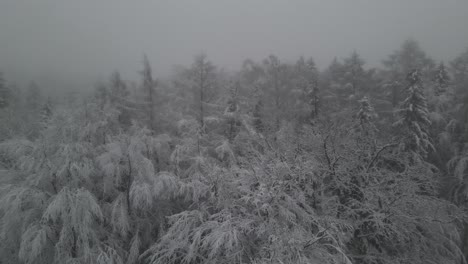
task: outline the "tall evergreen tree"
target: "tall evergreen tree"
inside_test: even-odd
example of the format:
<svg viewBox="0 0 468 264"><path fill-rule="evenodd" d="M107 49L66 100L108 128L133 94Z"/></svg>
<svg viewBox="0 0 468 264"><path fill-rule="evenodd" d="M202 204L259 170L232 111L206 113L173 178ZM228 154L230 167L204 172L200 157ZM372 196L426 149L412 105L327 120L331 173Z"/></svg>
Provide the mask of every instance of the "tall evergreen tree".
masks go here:
<svg viewBox="0 0 468 264"><path fill-rule="evenodd" d="M26 102L27 106L26 106L29 110L34 112L39 110L42 104L43 99L42 98L42 93L40 88L33 80L30 84L26 93Z"/></svg>
<svg viewBox="0 0 468 264"><path fill-rule="evenodd" d="M408 96L404 101L399 111L400 119L396 124L401 126L405 129L404 134L404 146L405 150L418 154L424 158L427 156L429 150L433 148L428 131L431 123L428 117L428 112L426 99L424 95L423 88L421 82L421 78L419 70L413 70L408 75L407 80L409 84L408 89Z"/></svg>
<svg viewBox="0 0 468 264"><path fill-rule="evenodd" d="M360 105L357 117L361 126L363 126L370 123L375 116L376 115L373 107L370 102L368 97L364 96L359 102Z"/></svg>
<svg viewBox="0 0 468 264"><path fill-rule="evenodd" d="M44 127L49 121L52 115L52 101L50 97L46 100L46 103L42 106L41 113L41 121Z"/></svg>
<svg viewBox="0 0 468 264"><path fill-rule="evenodd" d="M252 110L253 120L253 125L255 128L257 132L262 133L265 131L264 121L263 120L264 104L263 104L261 91L259 85L255 85L254 88L253 94L253 98L255 98L255 102L253 112Z"/></svg>
<svg viewBox="0 0 468 264"><path fill-rule="evenodd" d="M466 88L468 84L468 47L465 51L458 56L450 63L451 69L454 79L454 83L456 86L457 94L462 95L461 97L465 96L467 94L466 89Z"/></svg>
<svg viewBox="0 0 468 264"><path fill-rule="evenodd" d="M143 70L140 72L142 76L142 85L143 91L145 95L145 106L144 104L145 111L148 117L148 123L149 127L153 132L156 128L155 119L156 100L157 96L156 93L157 81L153 78L151 66L146 54L143 59Z"/></svg>
<svg viewBox="0 0 468 264"><path fill-rule="evenodd" d="M2 73L0 71L0 109L3 108L7 107L9 105L9 101L11 93L11 92L7 86L3 77Z"/></svg>
<svg viewBox="0 0 468 264"><path fill-rule="evenodd" d="M273 113L274 125L275 131L279 130L281 118L285 116L286 112L285 110L286 103L290 96L287 83L286 82L290 76L288 76L287 65L281 63L280 59L276 55L271 55L263 61L263 65L265 70L266 78L266 83L267 87L266 91L271 99L272 100L264 101L270 103L268 104L264 105L268 107L269 111Z"/></svg>
<svg viewBox="0 0 468 264"><path fill-rule="evenodd" d="M120 74L117 70L111 75L110 80L110 100L112 104L121 104L129 94L126 83L122 79Z"/></svg>
<svg viewBox="0 0 468 264"><path fill-rule="evenodd" d="M345 92L345 83L344 74L345 72L344 65L335 57L324 73L325 80L326 90L323 91L323 100L326 101L324 105L327 105L328 111L336 112L344 107L346 103L346 99L349 94Z"/></svg>
<svg viewBox="0 0 468 264"><path fill-rule="evenodd" d="M355 96L361 91L363 90L363 85L365 84L364 80L365 76L365 70L363 69L364 61L355 50L350 57L344 59L344 65L343 63L344 70L344 74L345 84L349 89L351 94Z"/></svg>
<svg viewBox="0 0 468 264"><path fill-rule="evenodd" d="M431 73L434 66L433 60L423 51L418 42L412 39L408 39L401 45L400 49L391 54L383 63L386 69L386 86L390 89L389 94L393 107L396 107L400 101L401 101L406 77L408 73L415 69L419 69L422 80L429 74Z"/></svg>
<svg viewBox="0 0 468 264"><path fill-rule="evenodd" d="M206 54L200 54L195 57L194 61L190 70L190 77L193 83L194 93L194 101L197 114L200 126L203 129L200 131L204 131L205 124L206 108L206 104L212 99L215 87L216 75L216 68L207 58Z"/></svg>
<svg viewBox="0 0 468 264"><path fill-rule="evenodd" d="M434 79L435 87L435 93L436 95L440 95L445 92L447 87L448 87L450 80L450 78L446 68L443 62L441 62L438 67L435 73Z"/></svg>
<svg viewBox="0 0 468 264"><path fill-rule="evenodd" d="M318 82L315 82L309 85L308 96L307 95L309 103L309 104L311 107L310 117L313 119L317 117L319 115L320 101L319 92L320 92L318 84Z"/></svg>
<svg viewBox="0 0 468 264"><path fill-rule="evenodd" d="M318 71L315 64L314 60L310 57L307 61L301 56L294 66L294 83L295 89L296 103L295 107L297 108L299 113L298 118L303 119L308 119L316 117L318 110Z"/></svg>
<svg viewBox="0 0 468 264"><path fill-rule="evenodd" d="M111 105L117 109L120 112L118 118L120 124L129 127L131 124L131 115L129 97L129 91L125 82L121 77L119 72L115 71L110 78L110 93L109 98ZM100 100L105 100L105 90L100 90L101 96Z"/></svg>

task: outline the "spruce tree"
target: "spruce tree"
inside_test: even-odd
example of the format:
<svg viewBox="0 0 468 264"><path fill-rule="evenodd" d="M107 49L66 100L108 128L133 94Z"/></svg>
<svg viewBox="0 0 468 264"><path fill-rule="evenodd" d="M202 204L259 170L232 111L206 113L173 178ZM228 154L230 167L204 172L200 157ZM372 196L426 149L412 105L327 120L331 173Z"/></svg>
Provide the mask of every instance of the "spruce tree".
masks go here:
<svg viewBox="0 0 468 264"><path fill-rule="evenodd" d="M408 97L403 102L400 110L399 111L400 119L396 124L404 128L404 149L417 154L424 158L427 156L429 150L433 148L428 131L431 123L428 117L428 112L426 99L423 92L423 88L421 84L421 78L419 70L413 70L408 75L407 80L409 84L408 89Z"/></svg>
<svg viewBox="0 0 468 264"><path fill-rule="evenodd" d="M153 131L156 129L155 124L156 126L155 117L156 100L157 96L156 93L157 81L153 78L151 65L146 54L143 59L143 69L140 73L142 77L142 89L145 94L145 112L147 113L148 117L149 128Z"/></svg>
<svg viewBox="0 0 468 264"><path fill-rule="evenodd" d="M111 76L109 81L110 85L110 92L109 99L112 106L116 108L119 112L118 119L121 125L128 127L131 125L131 106L129 100L129 91L126 83L121 77L119 72L115 71ZM102 90L100 96L104 96L101 98L105 103L105 94L106 90Z"/></svg>
<svg viewBox="0 0 468 264"><path fill-rule="evenodd" d="M435 85L435 93L436 95L440 95L445 92L447 87L448 87L450 80L450 78L445 66L443 62L441 62L438 67L435 73L434 79Z"/></svg>
<svg viewBox="0 0 468 264"><path fill-rule="evenodd" d="M43 98L41 89L33 80L30 84L28 89L26 93L26 101L27 107L31 112L35 112L39 110L43 102Z"/></svg>
<svg viewBox="0 0 468 264"><path fill-rule="evenodd" d="M370 123L375 115L374 109L370 102L368 97L364 96L361 100L359 100L360 107L357 116L360 124L363 126Z"/></svg>
<svg viewBox="0 0 468 264"><path fill-rule="evenodd" d="M386 85L389 89L390 100L394 108L398 106L398 103L404 98L402 98L405 82L405 78L408 73L415 69L419 69L421 78L427 77L427 75L431 73L434 68L434 62L425 52L420 46L418 42L412 39L405 40L400 48L392 54L385 60L383 62L385 69L384 73L387 75L385 79Z"/></svg>
<svg viewBox="0 0 468 264"><path fill-rule="evenodd" d="M48 98L46 102L42 107L41 111L40 112L42 126L45 128L51 117L53 112L52 111L52 102L50 98Z"/></svg>
<svg viewBox="0 0 468 264"><path fill-rule="evenodd" d="M309 104L311 107L310 117L313 119L317 117L319 113L320 102L319 93L320 92L317 81L313 83L309 85L308 98Z"/></svg>
<svg viewBox="0 0 468 264"><path fill-rule="evenodd" d="M356 51L354 51L349 58L344 59L344 78L346 88L347 92L355 96L363 89L364 82L365 72L363 68L364 62Z"/></svg>
<svg viewBox="0 0 468 264"><path fill-rule="evenodd" d="M359 105L359 109L355 117L355 126L356 138L359 146L363 152L364 156L367 156L369 149L375 150L375 140L377 133L377 129L373 121L377 115L368 97L364 96L361 100L358 101Z"/></svg>
<svg viewBox="0 0 468 264"><path fill-rule="evenodd" d="M191 68L189 71L190 73L191 80L193 84L194 105L196 109L197 115L202 132L205 128L205 119L207 112L206 105L214 96L215 89L216 83L216 67L208 59L206 54L198 54L195 58Z"/></svg>
<svg viewBox="0 0 468 264"><path fill-rule="evenodd" d="M253 115L253 124L255 128L258 133L262 133L265 132L265 127L263 121L263 117L264 105L261 97L262 95L260 89L258 85L255 85L253 96L255 99L255 103L252 115Z"/></svg>
<svg viewBox="0 0 468 264"><path fill-rule="evenodd" d="M7 107L9 103L10 94L10 90L9 89L6 85L2 75L0 72L0 109Z"/></svg>

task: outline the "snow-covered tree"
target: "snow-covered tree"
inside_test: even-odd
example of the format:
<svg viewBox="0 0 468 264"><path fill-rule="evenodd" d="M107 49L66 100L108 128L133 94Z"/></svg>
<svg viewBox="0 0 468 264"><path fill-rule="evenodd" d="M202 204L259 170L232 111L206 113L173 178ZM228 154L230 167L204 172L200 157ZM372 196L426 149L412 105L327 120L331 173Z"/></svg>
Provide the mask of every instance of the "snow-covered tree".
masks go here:
<svg viewBox="0 0 468 264"><path fill-rule="evenodd" d="M360 100L359 101L359 109L357 115L360 125L364 127L364 126L369 125L372 121L372 119L376 117L376 114L373 107L370 102L369 97L365 96Z"/></svg>
<svg viewBox="0 0 468 264"><path fill-rule="evenodd" d="M435 95L439 95L443 94L446 90L446 89L450 84L450 78L447 70L444 63L442 61L437 68L435 75L433 80L435 84Z"/></svg>
<svg viewBox="0 0 468 264"><path fill-rule="evenodd" d="M7 86L3 77L2 73L0 71L0 109L7 107L9 104L9 102L11 94L10 90Z"/></svg>
<svg viewBox="0 0 468 264"><path fill-rule="evenodd" d="M201 54L196 56L193 63L191 68L189 69L190 75L190 80L192 81L193 89L193 94L194 104L196 109L195 111L201 127L203 132L205 125L205 118L207 114L207 104L212 101L217 89L216 84L216 68L207 58L206 54Z"/></svg>
<svg viewBox="0 0 468 264"><path fill-rule="evenodd" d="M227 105L224 111L224 117L226 120L227 125L226 132L227 138L231 142L238 132L241 125L240 114L239 91L240 84L237 82L230 85L229 94Z"/></svg>
<svg viewBox="0 0 468 264"><path fill-rule="evenodd" d="M468 47L467 49L455 58L450 64L451 68L451 72L453 73L454 80L453 80L457 87L457 92L463 92L465 87L468 83Z"/></svg>
<svg viewBox="0 0 468 264"><path fill-rule="evenodd" d="M273 120L273 126L275 131L279 130L281 121L287 112L285 108L290 95L286 85L287 77L288 72L287 65L283 64L278 57L274 55L271 55L263 61L263 66L265 70L265 76L266 86L265 93L266 99L264 103L270 113Z"/></svg>
<svg viewBox="0 0 468 264"><path fill-rule="evenodd" d="M431 74L434 67L434 62L421 48L418 42L412 39L408 39L401 45L400 49L396 51L383 61L383 65L385 66L386 76L385 86L390 90L389 93L393 107L397 107L402 99L407 74L415 69L419 69L422 81Z"/></svg>
<svg viewBox="0 0 468 264"><path fill-rule="evenodd" d="M350 88L349 90L353 96L356 96L364 90L365 82L365 70L363 69L364 61L355 50L349 57L344 59L343 67L344 73L345 86Z"/></svg>
<svg viewBox="0 0 468 264"><path fill-rule="evenodd" d="M130 101L130 93L126 83L121 77L120 72L116 71L112 73L112 74L109 80L109 90L108 99L110 104L116 109L120 112L119 117L119 121L121 125L127 127L131 125L131 113L133 109L132 103ZM104 87L99 87L99 85L97 89L98 95L98 99L101 104L106 101L106 90L103 90Z"/></svg>
<svg viewBox="0 0 468 264"><path fill-rule="evenodd" d="M314 118L317 116L319 109L319 100L318 77L318 71L315 64L314 60L310 57L307 61L301 56L294 66L293 71L294 85L295 87L293 91L296 103L295 103L294 107L298 109L296 118L298 118L306 120Z"/></svg>
<svg viewBox="0 0 468 264"><path fill-rule="evenodd" d="M413 70L408 75L407 80L409 84L407 90L408 97L404 100L398 113L400 117L396 124L404 128L404 149L416 153L423 157L426 157L428 153L433 147L428 131L431 124L429 119L426 99L424 95L424 91L421 82L421 78L419 70Z"/></svg>
<svg viewBox="0 0 468 264"><path fill-rule="evenodd" d="M140 73L142 77L142 88L144 96L144 112L146 113L147 117L148 126L151 130L155 131L156 127L156 114L157 94L156 89L157 85L157 81L153 77L152 69L149 61L146 54L143 59L143 69Z"/></svg>
<svg viewBox="0 0 468 264"><path fill-rule="evenodd" d="M43 95L40 88L35 82L31 82L26 92L25 96L25 100L26 106L28 110L34 112L39 110L43 102L42 101L43 99Z"/></svg>
<svg viewBox="0 0 468 264"><path fill-rule="evenodd" d="M46 100L46 101L42 108L40 112L41 120L41 122L45 129L46 126L47 128L47 124L52 116L52 101L50 97Z"/></svg>

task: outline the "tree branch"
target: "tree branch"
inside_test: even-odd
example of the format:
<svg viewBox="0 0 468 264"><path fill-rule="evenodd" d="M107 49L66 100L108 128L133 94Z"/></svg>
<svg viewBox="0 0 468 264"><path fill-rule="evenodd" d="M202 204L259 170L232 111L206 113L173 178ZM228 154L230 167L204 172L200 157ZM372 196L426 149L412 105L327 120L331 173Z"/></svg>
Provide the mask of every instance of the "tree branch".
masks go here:
<svg viewBox="0 0 468 264"><path fill-rule="evenodd" d="M388 144L384 146L377 152L368 165L366 171L367 173L371 169L375 162L379 157L381 153L385 150L389 148L394 147L398 145L397 143L391 143L393 144Z"/></svg>

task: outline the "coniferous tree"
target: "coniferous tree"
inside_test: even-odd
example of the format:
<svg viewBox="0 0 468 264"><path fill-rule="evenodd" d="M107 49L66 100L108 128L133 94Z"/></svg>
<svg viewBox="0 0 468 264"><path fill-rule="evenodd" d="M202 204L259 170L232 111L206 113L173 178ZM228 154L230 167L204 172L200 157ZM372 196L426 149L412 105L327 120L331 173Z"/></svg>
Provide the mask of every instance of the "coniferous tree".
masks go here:
<svg viewBox="0 0 468 264"><path fill-rule="evenodd" d="M332 112L339 111L344 106L346 102L344 96L346 93L342 92L345 88L344 83L344 67L342 63L335 57L324 73L325 83L326 88L323 92L324 96L323 97L324 105L327 105L327 112Z"/></svg>
<svg viewBox="0 0 468 264"><path fill-rule="evenodd" d="M396 107L402 98L406 77L409 72L415 69L419 69L422 81L431 73L434 66L433 60L423 51L418 42L412 39L408 39L401 45L400 49L396 51L383 61L385 68L386 75L385 86L389 88L389 94L393 107Z"/></svg>
<svg viewBox="0 0 468 264"><path fill-rule="evenodd" d="M363 90L365 83L365 72L363 68L364 61L355 50L350 57L344 59L343 67L345 72L344 73L344 78L345 86L349 87L349 91L353 96L357 96Z"/></svg>
<svg viewBox="0 0 468 264"><path fill-rule="evenodd" d="M454 59L450 64L454 79L454 83L455 83L457 88L457 92L463 96L467 95L465 89L468 84L468 47L467 49Z"/></svg>
<svg viewBox="0 0 468 264"><path fill-rule="evenodd" d="M52 101L50 97L46 100L46 103L42 106L41 113L41 122L44 128L46 127L52 115Z"/></svg>
<svg viewBox="0 0 468 264"><path fill-rule="evenodd" d="M373 107L370 102L369 98L365 95L359 102L360 105L357 117L359 121L362 126L369 124L376 115Z"/></svg>
<svg viewBox="0 0 468 264"><path fill-rule="evenodd" d="M447 70L444 63L442 62L441 62L438 67L435 73L434 79L435 87L435 93L436 95L440 95L445 92L450 82L450 78Z"/></svg>
<svg viewBox="0 0 468 264"><path fill-rule="evenodd" d="M294 74L295 96L298 97L295 102L297 102L294 107L298 109L298 117L306 120L315 118L317 116L319 108L318 102L319 98L318 81L318 71L315 64L314 60L310 57L307 61L301 56L294 66Z"/></svg>
<svg viewBox="0 0 468 264"><path fill-rule="evenodd" d="M107 103L111 100L110 99L111 94L110 94L108 89L104 83L97 83L94 88L94 97L100 108L102 110L106 104Z"/></svg>
<svg viewBox="0 0 468 264"><path fill-rule="evenodd" d="M26 96L26 102L28 110L32 111L33 113L39 110L41 105L42 105L42 93L40 87L33 81L32 81L29 86L25 96Z"/></svg>
<svg viewBox="0 0 468 264"><path fill-rule="evenodd" d="M9 103L11 92L7 86L3 77L2 73L0 71L0 109L7 107L9 104Z"/></svg>
<svg viewBox="0 0 468 264"><path fill-rule="evenodd" d="M424 158L426 157L429 151L433 148L428 130L431 123L428 117L428 112L426 100L421 82L421 78L419 70L413 70L408 75L407 80L409 84L407 90L408 96L403 102L401 108L398 112L400 117L396 124L401 126L405 129L404 134L404 146L405 150L410 151L419 155Z"/></svg>
<svg viewBox="0 0 468 264"><path fill-rule="evenodd" d="M129 98L130 93L127 86L125 82L121 77L119 72L115 71L111 76L109 81L110 85L110 89L109 100L110 104L114 107L120 112L119 117L119 121L123 126L128 127L131 123L130 118L131 120L131 106ZM98 99L102 102L106 100L106 90L101 90L104 88L100 88L99 95Z"/></svg>
<svg viewBox="0 0 468 264"><path fill-rule="evenodd" d="M240 125L240 118L239 114L240 110L239 99L239 82L234 83L236 84L231 84L229 91L229 98L227 102L227 106L224 112L224 116L227 122L227 126L226 132L228 140L232 141L237 133Z"/></svg>
<svg viewBox="0 0 468 264"><path fill-rule="evenodd" d="M190 70L190 77L193 84L194 100L196 111L196 115L198 119L201 129L200 131L204 132L205 126L205 119L207 110L206 107L208 102L213 99L215 90L215 86L216 78L215 74L216 68L207 58L206 54L200 54L195 57L194 61Z"/></svg>
<svg viewBox="0 0 468 264"><path fill-rule="evenodd" d="M144 95L145 95L144 100L144 110L147 116L148 124L149 128L154 132L156 128L156 122L155 115L157 94L156 93L157 81L153 77L152 73L152 69L146 54L143 59L143 70L140 72L142 77L142 87Z"/></svg>
<svg viewBox="0 0 468 264"><path fill-rule="evenodd" d="M272 104L268 106L271 108L271 112L273 113L274 125L276 132L280 127L281 116L283 113L285 100L287 99L286 93L284 85L284 81L283 77L285 72L285 65L282 65L278 57L271 55L263 61L263 63L265 70L267 83L268 87L267 91L271 94L272 100Z"/></svg>
<svg viewBox="0 0 468 264"><path fill-rule="evenodd" d="M253 125L257 132L261 133L265 132L265 128L263 119L264 117L264 105L262 99L260 88L257 84L255 87L253 93L253 98L255 98L255 102L254 107L252 112L253 118Z"/></svg>
<svg viewBox="0 0 468 264"><path fill-rule="evenodd" d="M316 118L319 114L320 103L320 99L319 95L320 91L319 89L318 82L314 82L316 83L312 83L309 87L308 96L309 103L311 107L311 113L310 115L312 119Z"/></svg>
<svg viewBox="0 0 468 264"><path fill-rule="evenodd" d="M110 83L110 102L113 104L122 104L123 102L129 94L129 92L126 83L122 79L120 73L116 70L111 76L109 81Z"/></svg>

